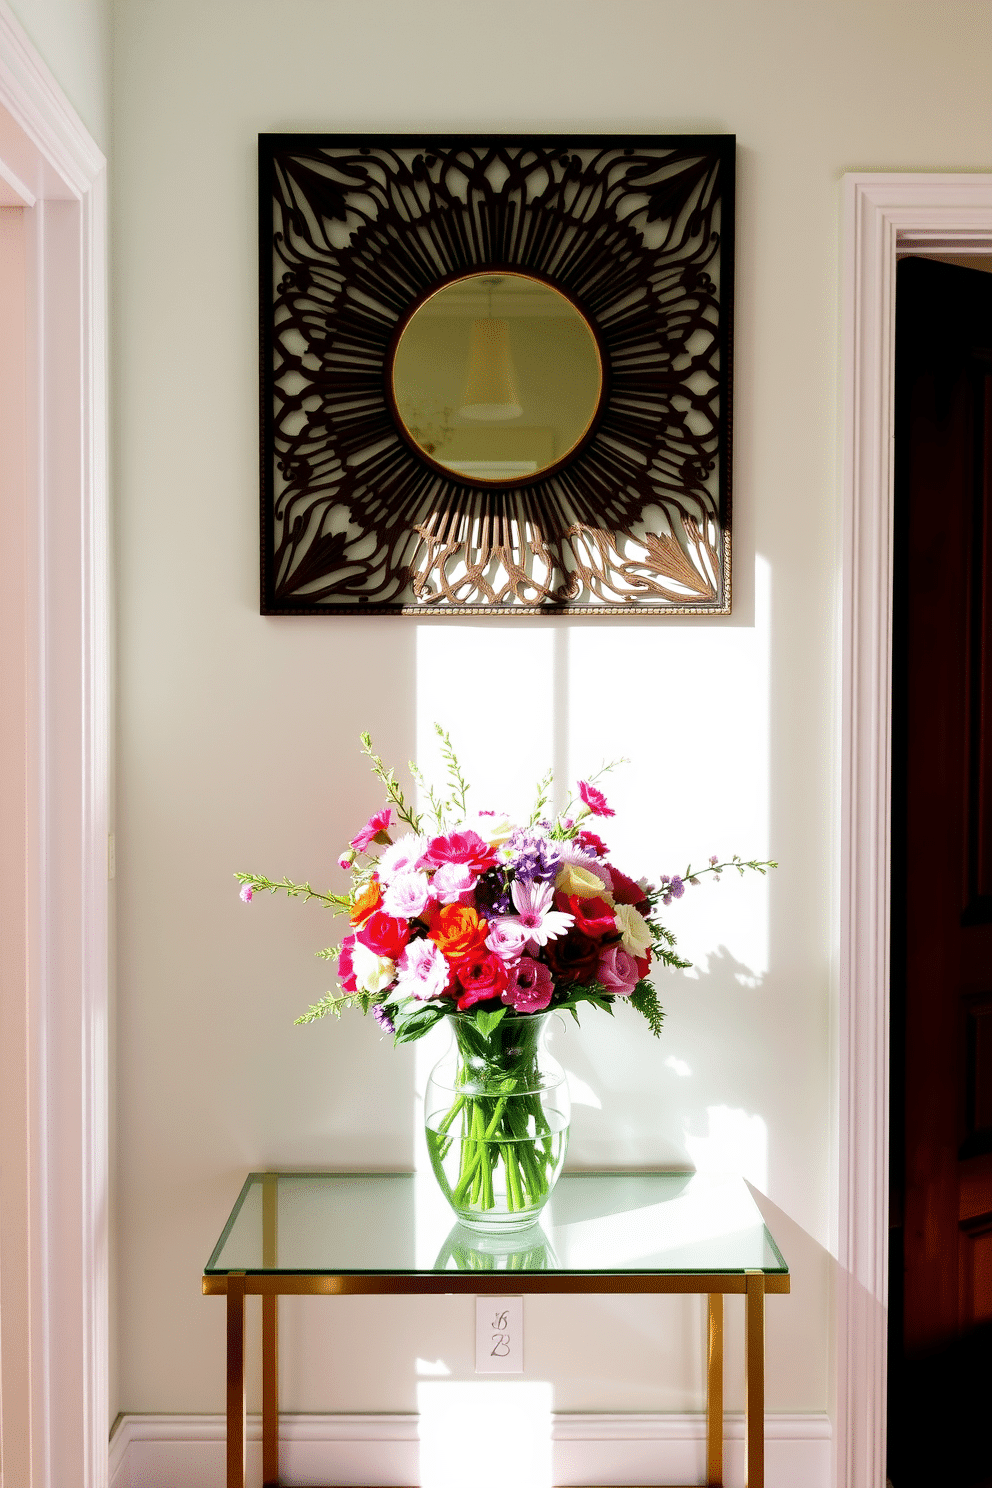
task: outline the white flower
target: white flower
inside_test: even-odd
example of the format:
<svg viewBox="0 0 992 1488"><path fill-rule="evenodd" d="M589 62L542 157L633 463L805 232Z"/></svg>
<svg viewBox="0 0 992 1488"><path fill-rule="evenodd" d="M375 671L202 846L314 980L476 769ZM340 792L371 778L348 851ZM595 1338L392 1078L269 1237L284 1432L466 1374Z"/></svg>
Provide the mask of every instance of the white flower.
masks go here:
<svg viewBox="0 0 992 1488"><path fill-rule="evenodd" d="M397 982L398 990L406 996L413 996L420 1001L441 996L447 989L450 979L450 969L446 958L433 941L426 939L417 939L409 942L401 954Z"/></svg>
<svg viewBox="0 0 992 1488"><path fill-rule="evenodd" d="M386 849L379 859L376 865L380 882L385 887L399 874L415 871L420 860L428 845L428 838L412 833L407 833Z"/></svg>
<svg viewBox="0 0 992 1488"><path fill-rule="evenodd" d="M496 848L506 841L514 829L507 813L498 810L473 812L458 826L458 830L470 830L475 832L491 847Z"/></svg>
<svg viewBox="0 0 992 1488"><path fill-rule="evenodd" d="M409 919L422 915L432 897L430 881L425 873L417 871L403 871L393 876L382 898L382 908L387 914L400 919Z"/></svg>
<svg viewBox="0 0 992 1488"><path fill-rule="evenodd" d="M396 969L394 961L388 958L378 956L359 941L353 945L351 964L357 990L364 993L375 995L383 991L391 985L394 979Z"/></svg>
<svg viewBox="0 0 992 1488"><path fill-rule="evenodd" d="M569 913L557 911L552 908L554 890L551 884L515 880L511 888L511 893L514 904L518 911L518 921L527 934L527 947L536 955L538 948L547 944L548 939L553 939L565 934L574 922L574 917Z"/></svg>
<svg viewBox="0 0 992 1488"><path fill-rule="evenodd" d="M642 958L652 945L652 937L649 925L640 913L632 905L617 905L615 909L615 924L621 935L622 944L625 950L636 959Z"/></svg>

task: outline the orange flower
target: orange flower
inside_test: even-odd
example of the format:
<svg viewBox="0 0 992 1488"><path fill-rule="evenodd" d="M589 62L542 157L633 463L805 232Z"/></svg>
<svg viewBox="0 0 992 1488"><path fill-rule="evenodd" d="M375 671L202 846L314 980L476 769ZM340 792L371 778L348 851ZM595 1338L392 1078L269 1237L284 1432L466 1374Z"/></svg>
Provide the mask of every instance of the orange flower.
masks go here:
<svg viewBox="0 0 992 1488"><path fill-rule="evenodd" d="M475 908L466 905L452 904L442 906L428 935L449 960L458 961L484 951L489 922L480 918Z"/></svg>
<svg viewBox="0 0 992 1488"><path fill-rule="evenodd" d="M380 907L382 898L377 878L372 878L355 901L350 912L350 920L352 924L359 927L365 924L372 913Z"/></svg>

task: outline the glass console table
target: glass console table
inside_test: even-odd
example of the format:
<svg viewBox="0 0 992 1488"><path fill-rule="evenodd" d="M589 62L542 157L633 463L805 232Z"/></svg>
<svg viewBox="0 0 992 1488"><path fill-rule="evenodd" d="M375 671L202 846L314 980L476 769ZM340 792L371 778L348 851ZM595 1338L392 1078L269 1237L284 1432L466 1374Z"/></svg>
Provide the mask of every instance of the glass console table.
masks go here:
<svg viewBox="0 0 992 1488"><path fill-rule="evenodd" d="M486 1237L455 1224L431 1174L250 1173L204 1271L202 1291L227 1297L227 1488L244 1488L246 1444L244 1345L246 1295L262 1295L263 1483L269 1488L279 1484L277 1310L279 1295L607 1293L694 1293L708 1296L707 1425L707 1485L723 1484L723 1296L731 1293L745 1296L746 1401L745 1450L747 1488L764 1488L764 1295L790 1291L789 1270L742 1180L674 1172L567 1172L561 1177L541 1222L512 1236Z"/></svg>

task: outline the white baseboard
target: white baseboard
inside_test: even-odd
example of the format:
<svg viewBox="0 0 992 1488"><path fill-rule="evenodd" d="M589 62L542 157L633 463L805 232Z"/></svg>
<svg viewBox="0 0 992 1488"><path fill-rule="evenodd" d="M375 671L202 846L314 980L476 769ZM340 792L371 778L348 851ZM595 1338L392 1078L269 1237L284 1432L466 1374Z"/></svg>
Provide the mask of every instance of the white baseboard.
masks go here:
<svg viewBox="0 0 992 1488"><path fill-rule="evenodd" d="M551 1417L553 1481L556 1485L609 1484L699 1483L705 1478L704 1417L700 1414L559 1414ZM420 1483L418 1421L416 1415L282 1415L280 1422L281 1477L286 1484L412 1485ZM127 1415L120 1418L110 1449L110 1488L224 1488L224 1419L220 1416ZM829 1488L831 1465L831 1425L825 1414L782 1415L766 1417L766 1488ZM743 1417L727 1416L725 1424L725 1488L744 1488ZM260 1418L251 1417L248 1424L248 1488L257 1488L261 1481Z"/></svg>

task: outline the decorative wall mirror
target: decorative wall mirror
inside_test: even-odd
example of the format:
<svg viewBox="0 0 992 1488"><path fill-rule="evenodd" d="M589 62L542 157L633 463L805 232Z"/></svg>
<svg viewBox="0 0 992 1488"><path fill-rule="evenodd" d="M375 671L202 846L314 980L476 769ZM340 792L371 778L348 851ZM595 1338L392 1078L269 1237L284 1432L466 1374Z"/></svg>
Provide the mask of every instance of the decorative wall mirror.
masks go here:
<svg viewBox="0 0 992 1488"><path fill-rule="evenodd" d="M262 613L597 614L730 612L730 475L734 137L260 136L261 483Z"/></svg>

